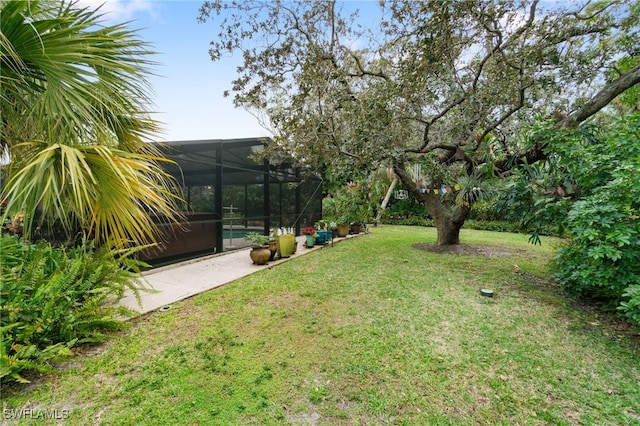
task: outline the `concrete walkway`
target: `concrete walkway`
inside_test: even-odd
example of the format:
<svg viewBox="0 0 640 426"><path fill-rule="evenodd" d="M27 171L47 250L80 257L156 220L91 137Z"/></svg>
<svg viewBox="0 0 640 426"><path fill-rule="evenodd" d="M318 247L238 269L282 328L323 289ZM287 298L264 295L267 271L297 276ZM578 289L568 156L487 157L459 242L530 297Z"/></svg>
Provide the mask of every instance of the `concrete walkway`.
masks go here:
<svg viewBox="0 0 640 426"><path fill-rule="evenodd" d="M228 283L261 270L322 248L332 246L331 242L323 246L319 245L309 248L304 247L305 239L304 235L296 238L298 245L297 251L289 258L278 259L261 266L253 264L249 256L250 248L239 249L234 251L212 255L152 269L143 273L143 279L145 286L152 288L152 292L140 292L142 306L139 305L133 293L128 292L119 304L143 314L168 306L176 302ZM346 239L352 238L358 235L350 235L344 238L337 238L333 240L333 244Z"/></svg>

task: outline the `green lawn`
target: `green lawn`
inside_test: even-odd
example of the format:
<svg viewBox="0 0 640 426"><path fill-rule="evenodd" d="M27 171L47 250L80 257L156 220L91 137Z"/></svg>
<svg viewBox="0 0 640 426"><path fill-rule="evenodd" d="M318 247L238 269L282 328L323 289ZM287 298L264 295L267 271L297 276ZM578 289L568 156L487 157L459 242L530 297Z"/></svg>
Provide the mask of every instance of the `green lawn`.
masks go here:
<svg viewBox="0 0 640 426"><path fill-rule="evenodd" d="M531 246L523 235L462 230L463 243L483 246L498 256L463 256L433 253L413 248L412 244L436 241L433 228L383 226L366 235L294 259L175 305L172 310L154 313L133 321L130 328L105 344L86 349L57 373L24 385L6 386L2 394L5 414L27 408L70 413L66 424L155 425L305 424L522 425L625 425L640 424L640 343L637 332L619 327L618 321L594 310L578 309L550 279L551 242L543 240L543 246ZM497 295L492 299L479 296L480 288L492 288Z"/></svg>

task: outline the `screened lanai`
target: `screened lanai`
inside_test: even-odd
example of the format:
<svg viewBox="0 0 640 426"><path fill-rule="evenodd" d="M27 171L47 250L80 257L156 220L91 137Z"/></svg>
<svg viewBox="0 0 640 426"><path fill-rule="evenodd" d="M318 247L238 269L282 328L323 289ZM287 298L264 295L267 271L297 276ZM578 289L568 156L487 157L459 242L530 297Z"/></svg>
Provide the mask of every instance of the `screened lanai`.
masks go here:
<svg viewBox="0 0 640 426"><path fill-rule="evenodd" d="M261 151L269 139L263 138L222 140L194 140L165 142L160 147L165 155L177 164L164 166L182 186L182 196L185 201L184 211L188 221L186 230L165 229L165 243L161 250L148 254L149 259L202 252L215 252L248 246L243 236L250 231L268 233L271 228L292 227L299 236L301 227L317 222L322 217L322 181L315 175L303 173L287 164L271 164L253 159L253 155Z"/></svg>

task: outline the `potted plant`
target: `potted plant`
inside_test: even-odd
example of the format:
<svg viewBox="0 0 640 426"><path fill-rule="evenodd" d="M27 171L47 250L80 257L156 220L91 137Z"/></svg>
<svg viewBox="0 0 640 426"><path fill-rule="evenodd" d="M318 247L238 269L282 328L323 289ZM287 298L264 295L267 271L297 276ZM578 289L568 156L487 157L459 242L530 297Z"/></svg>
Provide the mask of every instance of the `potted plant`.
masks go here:
<svg viewBox="0 0 640 426"><path fill-rule="evenodd" d="M294 232L292 228L281 228L276 231L276 235L277 247L278 253L281 258L285 258L289 257L294 253L295 247L295 236Z"/></svg>
<svg viewBox="0 0 640 426"><path fill-rule="evenodd" d="M317 236L315 242L317 244L323 244L331 238L331 232L329 229L329 221L322 219L315 224Z"/></svg>
<svg viewBox="0 0 640 426"><path fill-rule="evenodd" d="M335 238L338 236L337 233L337 228L338 226L336 221L334 220L332 220L328 222L328 226L327 228L331 233L331 238Z"/></svg>
<svg viewBox="0 0 640 426"><path fill-rule="evenodd" d="M270 229L270 239L268 243L268 246L271 253L269 260L271 261L275 259L275 255L277 254L277 244L275 232L273 229Z"/></svg>
<svg viewBox="0 0 640 426"><path fill-rule="evenodd" d="M349 195L345 188L337 191L334 195L323 198L322 210L328 224L327 229L332 231L332 237L345 237L349 232L350 221L345 216L345 208L347 204L347 199Z"/></svg>
<svg viewBox="0 0 640 426"><path fill-rule="evenodd" d="M353 215L351 223L351 233L356 234L361 233L362 225L366 223L370 216L370 206L363 200L359 200L358 202L354 203L352 207Z"/></svg>
<svg viewBox="0 0 640 426"><path fill-rule="evenodd" d="M336 224L336 228L337 236L341 238L345 237L349 234L350 230L350 222L349 218L347 214L341 214L341 215L337 217Z"/></svg>
<svg viewBox="0 0 640 426"><path fill-rule="evenodd" d="M318 234L315 227L311 226L306 226L306 227L302 229L302 234L305 235L306 239L306 247L309 248L314 246L316 238L318 237Z"/></svg>
<svg viewBox="0 0 640 426"><path fill-rule="evenodd" d="M345 237L349 234L350 228L350 224L348 223L342 223L337 225L337 236L343 238L341 237Z"/></svg>
<svg viewBox="0 0 640 426"><path fill-rule="evenodd" d="M356 234L360 232L359 230L361 221L360 214L360 206L355 202L345 202L344 207L343 214L339 217L338 224L338 236L343 237L350 233Z"/></svg>
<svg viewBox="0 0 640 426"><path fill-rule="evenodd" d="M356 234L360 232L360 224L367 219L369 208L368 204L363 192L361 184L350 183L345 187L341 188L333 195L333 201L327 204L331 206L336 213L337 223L337 232L339 237L344 237L350 232Z"/></svg>
<svg viewBox="0 0 640 426"><path fill-rule="evenodd" d="M252 250L250 252L250 257L254 264L261 265L265 265L269 260L271 256L271 251L269 248L268 244L271 240L271 237L257 232L250 232L245 235L244 239L250 242Z"/></svg>

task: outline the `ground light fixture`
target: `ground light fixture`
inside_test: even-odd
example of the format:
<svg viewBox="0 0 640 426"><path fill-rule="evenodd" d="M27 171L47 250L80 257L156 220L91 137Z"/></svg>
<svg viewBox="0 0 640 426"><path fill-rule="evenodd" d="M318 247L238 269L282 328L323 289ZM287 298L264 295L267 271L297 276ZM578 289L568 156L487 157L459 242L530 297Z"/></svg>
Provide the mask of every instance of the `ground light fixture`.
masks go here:
<svg viewBox="0 0 640 426"><path fill-rule="evenodd" d="M481 289L480 292L481 296L488 297L493 297L494 295L494 291L490 289Z"/></svg>

